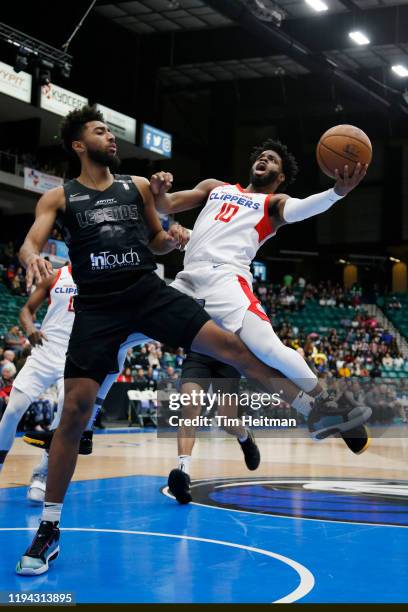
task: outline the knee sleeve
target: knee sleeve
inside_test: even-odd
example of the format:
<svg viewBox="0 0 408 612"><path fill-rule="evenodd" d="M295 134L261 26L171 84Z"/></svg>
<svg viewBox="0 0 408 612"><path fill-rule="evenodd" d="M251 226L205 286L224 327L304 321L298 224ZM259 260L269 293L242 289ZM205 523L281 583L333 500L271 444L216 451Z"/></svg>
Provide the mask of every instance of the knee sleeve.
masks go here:
<svg viewBox="0 0 408 612"><path fill-rule="evenodd" d="M270 324L253 313L248 311L245 316L242 328L239 333L241 339L251 351L259 360L281 372L281 373L308 394L316 385L318 381L317 377L300 354L295 350L284 345L278 337Z"/></svg>
<svg viewBox="0 0 408 612"><path fill-rule="evenodd" d="M13 388L10 395L8 404L0 422L0 450L9 450L12 446L19 422L31 404L31 399L21 391L15 388Z"/></svg>

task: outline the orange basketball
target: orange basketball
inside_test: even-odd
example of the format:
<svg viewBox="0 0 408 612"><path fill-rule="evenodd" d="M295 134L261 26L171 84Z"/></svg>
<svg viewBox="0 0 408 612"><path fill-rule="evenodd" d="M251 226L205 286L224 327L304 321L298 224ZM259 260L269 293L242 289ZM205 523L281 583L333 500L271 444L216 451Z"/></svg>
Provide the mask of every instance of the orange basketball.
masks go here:
<svg viewBox="0 0 408 612"><path fill-rule="evenodd" d="M363 165L370 164L372 157L372 146L369 138L362 130L354 126L345 124L332 127L323 134L319 141L316 151L317 159L320 168L328 177L335 178L335 169L337 168L342 176L344 166L348 164L350 176L353 172L356 165L359 161Z"/></svg>

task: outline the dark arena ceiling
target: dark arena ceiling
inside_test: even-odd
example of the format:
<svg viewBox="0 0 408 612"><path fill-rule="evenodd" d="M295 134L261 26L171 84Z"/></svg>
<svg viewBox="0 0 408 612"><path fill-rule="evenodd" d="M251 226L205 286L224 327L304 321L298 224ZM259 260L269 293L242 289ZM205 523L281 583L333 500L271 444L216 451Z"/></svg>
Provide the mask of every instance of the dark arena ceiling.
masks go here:
<svg viewBox="0 0 408 612"><path fill-rule="evenodd" d="M131 0L115 3L99 0L95 9L97 14L134 34L156 48L160 82L163 87L177 91L190 89L214 82L266 79L276 79L290 81L302 79L315 85L315 79L322 79L337 91L380 111L397 116L408 114L407 80L397 76L390 68L397 64L408 66L408 0L324 0L328 10L317 12L304 0ZM350 39L349 32L359 30L368 36L370 43L360 46ZM334 103L338 94L332 92Z"/></svg>

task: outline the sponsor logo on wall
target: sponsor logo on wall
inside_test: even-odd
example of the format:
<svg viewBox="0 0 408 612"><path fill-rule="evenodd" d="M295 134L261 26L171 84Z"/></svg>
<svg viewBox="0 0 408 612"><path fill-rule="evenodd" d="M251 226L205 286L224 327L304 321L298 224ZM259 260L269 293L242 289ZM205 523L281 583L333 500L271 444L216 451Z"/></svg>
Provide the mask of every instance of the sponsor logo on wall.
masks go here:
<svg viewBox="0 0 408 612"><path fill-rule="evenodd" d="M23 71L16 73L13 68L13 67L3 62L0 62L0 92L21 100L25 102L31 102L31 95L32 79L31 75Z"/></svg>
<svg viewBox="0 0 408 612"><path fill-rule="evenodd" d="M51 83L50 84L42 86L41 91L40 107L44 109L62 116L64 116L71 111L81 107L88 103L88 99L75 93Z"/></svg>

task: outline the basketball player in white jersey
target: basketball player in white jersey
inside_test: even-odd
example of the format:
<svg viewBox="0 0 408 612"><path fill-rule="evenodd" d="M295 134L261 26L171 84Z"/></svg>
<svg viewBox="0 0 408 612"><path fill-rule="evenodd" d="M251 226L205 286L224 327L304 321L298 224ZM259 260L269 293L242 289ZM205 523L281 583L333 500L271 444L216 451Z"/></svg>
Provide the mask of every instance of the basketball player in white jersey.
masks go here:
<svg viewBox="0 0 408 612"><path fill-rule="evenodd" d="M25 441L40 448L49 448L52 437L52 431L56 429L60 420L64 397L63 377L67 347L74 319L74 311L72 305L73 298L78 291L72 278L70 266L65 266L37 286L22 309L20 315L20 321L28 337L33 349L24 366L15 379L7 407L0 422L0 472L13 443L19 422L29 407L46 389L55 383L58 393L58 408L49 432L32 432L29 437L25 437ZM115 381L125 359L127 350L135 345L148 340L144 335L133 334L121 345L118 360L118 372L108 375L99 389L92 416L82 437L79 450L79 454L90 454L92 450L92 427L94 419L112 385ZM34 468L30 485L27 494L28 499L35 503L43 503L48 464L48 453L44 451L40 464ZM49 306L40 331L35 328L34 321L35 312L47 298Z"/></svg>
<svg viewBox="0 0 408 612"><path fill-rule="evenodd" d="M343 169L343 177L337 170L335 187L303 199L295 198L278 192L283 185L288 185L296 178L297 162L282 143L270 139L254 150L251 158L250 183L246 188L213 179L203 180L191 190L169 193L173 179L171 173L161 172L151 176L151 187L159 212L173 214L195 208L205 203L195 223L185 254L183 271L178 274L172 286L188 295L204 301L205 308L215 322L225 329L238 334L250 350L263 362L279 371L283 376L279 383L284 389L283 398L308 419L309 428L318 440L339 433L353 452L360 453L368 447L368 432L363 424L371 417L371 410L367 407L348 412L336 404L321 387L316 376L299 353L283 344L276 335L267 316L257 298L253 295L250 265L260 247L283 225L303 220L326 211L358 185L365 176L367 168L358 164L350 177L347 165ZM189 480L179 473L180 484L189 487Z"/></svg>
<svg viewBox="0 0 408 612"><path fill-rule="evenodd" d="M37 286L20 312L20 321L28 337L33 349L24 366L15 379L7 407L0 422L0 470L13 443L19 421L34 401L53 384L57 385L58 398L57 423L62 408L63 398L63 374L66 349L74 318L72 299L77 291L68 266L65 266ZM27 497L35 502L45 488L44 472L46 468L46 457L34 471ZM34 322L35 313L47 298L50 303L40 331L36 329ZM52 427L58 426L54 419Z"/></svg>

